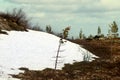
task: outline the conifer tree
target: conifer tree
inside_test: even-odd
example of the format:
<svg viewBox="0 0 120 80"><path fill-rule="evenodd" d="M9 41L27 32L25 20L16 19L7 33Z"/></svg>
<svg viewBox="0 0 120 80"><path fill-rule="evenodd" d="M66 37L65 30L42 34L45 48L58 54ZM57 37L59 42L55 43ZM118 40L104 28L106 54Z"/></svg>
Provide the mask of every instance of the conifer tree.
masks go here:
<svg viewBox="0 0 120 80"><path fill-rule="evenodd" d="M48 33L52 33L52 29L50 25L47 25L46 28L46 32Z"/></svg>
<svg viewBox="0 0 120 80"><path fill-rule="evenodd" d="M118 32L117 34L118 30L118 26L114 20L113 22L110 26L111 29L110 30L112 34L112 35L114 38L118 37Z"/></svg>
<svg viewBox="0 0 120 80"><path fill-rule="evenodd" d="M100 36L101 34L101 30L100 25L98 28L97 35Z"/></svg>
<svg viewBox="0 0 120 80"><path fill-rule="evenodd" d="M83 37L83 33L81 28L79 35L79 38L82 39Z"/></svg>
<svg viewBox="0 0 120 80"><path fill-rule="evenodd" d="M111 23L111 32L113 33L117 33L118 31L118 26L114 20L112 25Z"/></svg>

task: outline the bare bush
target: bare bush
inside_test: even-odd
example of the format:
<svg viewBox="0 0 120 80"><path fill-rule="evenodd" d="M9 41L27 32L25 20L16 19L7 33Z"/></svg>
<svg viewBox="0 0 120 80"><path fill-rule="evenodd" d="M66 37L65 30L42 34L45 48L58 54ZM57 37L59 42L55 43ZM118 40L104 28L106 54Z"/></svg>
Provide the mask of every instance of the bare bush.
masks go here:
<svg viewBox="0 0 120 80"><path fill-rule="evenodd" d="M1 17L7 20L8 24L11 28L12 30L16 30L27 31L27 29L30 25L29 24L29 20L27 19L25 14L22 9L15 9L17 8L13 9L13 11L9 12L7 11L6 13L2 13L1 11L0 16Z"/></svg>

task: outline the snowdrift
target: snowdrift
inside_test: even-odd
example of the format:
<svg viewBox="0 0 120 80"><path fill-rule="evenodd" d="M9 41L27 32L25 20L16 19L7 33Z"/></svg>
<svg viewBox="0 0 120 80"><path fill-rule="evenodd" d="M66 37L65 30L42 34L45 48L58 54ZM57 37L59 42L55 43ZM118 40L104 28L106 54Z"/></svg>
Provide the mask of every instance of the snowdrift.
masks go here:
<svg viewBox="0 0 120 80"><path fill-rule="evenodd" d="M45 33L46 32L41 32L30 30L28 31L30 32L12 31L7 31L7 32L9 35L0 34L0 77L3 74L17 74L21 71L18 70L18 68L23 67L30 68L28 69L41 70L47 68L54 68L55 64L55 59L57 52L58 47L60 38L57 37L51 34ZM94 59L91 57L96 57L91 53L80 46L74 43L67 41L61 46L60 50L58 64L57 68L60 69L63 67L65 63L72 63L76 61L83 61L83 60L86 55L89 56L89 60L90 60Z"/></svg>

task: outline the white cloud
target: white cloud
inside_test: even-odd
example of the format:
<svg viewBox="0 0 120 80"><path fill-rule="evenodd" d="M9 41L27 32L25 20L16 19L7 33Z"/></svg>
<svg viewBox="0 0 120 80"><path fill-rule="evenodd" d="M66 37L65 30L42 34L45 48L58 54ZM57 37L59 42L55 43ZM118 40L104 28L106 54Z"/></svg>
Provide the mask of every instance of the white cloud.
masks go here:
<svg viewBox="0 0 120 80"><path fill-rule="evenodd" d="M101 0L101 4L104 6L109 9L120 9L120 0Z"/></svg>
<svg viewBox="0 0 120 80"><path fill-rule="evenodd" d="M120 0L68 0L70 1L64 0L48 0L50 1L46 0L10 0L8 0L13 2L11 3L15 3L24 4L27 5L25 6L32 5L30 6L36 9L38 9L42 11L49 12L80 12L78 11L85 12L92 12L96 11L94 12L98 11L96 12L103 11L118 10L120 9Z"/></svg>
<svg viewBox="0 0 120 80"><path fill-rule="evenodd" d="M11 1L21 3L68 3L68 4L70 3L75 4L73 3L78 3L82 4L80 3L84 4L88 3L86 4L91 4L95 2L99 2L101 0L93 0L95 1L91 0L68 0L70 1L64 0L48 0L50 1L46 0L9 0Z"/></svg>
<svg viewBox="0 0 120 80"><path fill-rule="evenodd" d="M50 1L46 0L10 0L13 2L19 3L32 4L30 3L35 4L64 4L62 3L68 4L72 4L81 2L81 0L72 0L66 1L68 0L48 0Z"/></svg>
<svg viewBox="0 0 120 80"><path fill-rule="evenodd" d="M30 13L29 16L35 16L41 18L43 18L47 15L44 13Z"/></svg>
<svg viewBox="0 0 120 80"><path fill-rule="evenodd" d="M100 6L99 0L93 0L95 1L91 0L68 0L70 1L64 0L48 0L50 1L46 0L11 0L14 4L14 2L16 3L23 4L25 5L26 3L27 8L30 4L31 8L32 10L32 8L37 10L37 11L41 10L40 11L48 13L57 13L55 12L60 13L58 12L62 13L61 12L65 13L63 12L68 13L78 13L85 12L89 13L87 12L91 12L98 11L96 12L101 11L103 10L101 9L105 10L101 7L103 6Z"/></svg>
<svg viewBox="0 0 120 80"><path fill-rule="evenodd" d="M25 5L23 7L30 16L33 16L41 18L45 18L49 17L54 18L69 18L65 20L70 20L76 18L74 17L79 17L84 16L81 14L83 14L87 15L83 17L85 17L87 16L90 17L94 17L98 18L105 15L109 12L109 13L112 12L114 13L110 15L114 15L115 14L114 12L118 11L120 7L119 3L120 1L120 0L93 0L95 1L91 0L68 0L70 1L64 0L48 0L50 1L46 0L10 0L16 3L21 3L21 5ZM77 15L80 14L79 16Z"/></svg>

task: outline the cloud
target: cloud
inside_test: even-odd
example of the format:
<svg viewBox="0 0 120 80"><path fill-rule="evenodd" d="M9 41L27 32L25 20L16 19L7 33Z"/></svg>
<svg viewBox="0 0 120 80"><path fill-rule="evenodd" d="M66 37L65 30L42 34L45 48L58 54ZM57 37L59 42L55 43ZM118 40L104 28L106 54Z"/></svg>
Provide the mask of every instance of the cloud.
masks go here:
<svg viewBox="0 0 120 80"><path fill-rule="evenodd" d="M91 4L101 1L99 0L93 0L95 1L91 0L72 0L66 1L68 0L48 0L50 1L46 0L8 0L10 1L18 3L24 3L29 4L33 3L34 4L39 4L37 3L42 4L70 4L68 5L73 4Z"/></svg>
<svg viewBox="0 0 120 80"><path fill-rule="evenodd" d="M23 8L23 9L29 17L32 17L34 21L32 22L38 21L40 25L41 24L51 24L55 26L62 26L69 25L73 26L77 29L78 28L83 26L89 29L91 29L90 25L91 26L97 27L97 25L103 26L110 23L114 20L120 20L118 19L120 16L119 17L120 11L120 0L68 0L70 1L64 0L6 0L10 2L9 3L13 4L17 5L17 7ZM77 27L74 26L79 26Z"/></svg>
<svg viewBox="0 0 120 80"><path fill-rule="evenodd" d="M62 19L63 18L69 18L65 20L68 20L75 19L75 17L85 17L83 18L88 17L99 18L107 15L108 14L113 15L117 12L119 11L120 6L119 4L120 0L93 0L95 1L91 0L68 0L70 1L64 0L48 0L50 1L46 0L8 0L14 3L19 3L23 8L30 16L34 16L40 18L44 18L46 19L47 17L54 18ZM84 14L85 16L82 15Z"/></svg>
<svg viewBox="0 0 120 80"><path fill-rule="evenodd" d="M31 4L31 3L34 4L75 4L73 3L77 4L82 1L80 0L71 0L67 1L63 0L48 0L50 1L46 0L9 0L16 3L20 3Z"/></svg>
<svg viewBox="0 0 120 80"><path fill-rule="evenodd" d="M101 4L104 6L109 9L120 9L120 0L101 0Z"/></svg>
<svg viewBox="0 0 120 80"><path fill-rule="evenodd" d="M24 7L28 7L31 6L30 10L31 8L32 10L32 8L36 10L36 11L40 10L41 12L52 13L60 13L58 12L62 13L61 12L65 13L63 12L68 13L89 13L100 12L115 11L120 10L120 4L119 6L120 0L68 0L70 1L64 0L48 0L50 1L46 0L8 0L9 2L14 3L18 3L18 5L24 5Z"/></svg>
<svg viewBox="0 0 120 80"><path fill-rule="evenodd" d="M94 10L92 9L97 8L99 9L97 10L102 9L111 10L116 9L120 9L120 0L68 0L70 1L64 0L48 0L50 1L46 0L7 0L10 2L14 3L23 4L30 5L34 7L35 6L39 6L50 7L54 9L53 7L57 8L56 7L59 9L62 9L64 7L69 9L69 8L74 7L81 9L83 8L87 10L88 9ZM72 7L67 7L70 6ZM60 6L64 6L62 7Z"/></svg>

